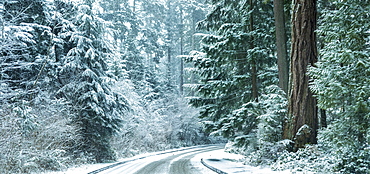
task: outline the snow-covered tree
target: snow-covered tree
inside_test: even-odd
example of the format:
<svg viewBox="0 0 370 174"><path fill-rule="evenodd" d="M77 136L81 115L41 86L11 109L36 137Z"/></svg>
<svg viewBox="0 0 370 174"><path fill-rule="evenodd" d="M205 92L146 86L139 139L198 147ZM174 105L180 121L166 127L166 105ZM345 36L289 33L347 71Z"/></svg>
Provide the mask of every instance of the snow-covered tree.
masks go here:
<svg viewBox="0 0 370 174"><path fill-rule="evenodd" d="M10 132L16 135L4 152L6 159L0 157L1 167L6 166L3 173L15 173L40 172L40 170L56 170L68 166L67 162L83 163L88 162L101 162L116 159L113 150L135 152L130 155L148 151L203 143L207 141L197 117L199 113L193 108L189 108L186 102L178 93L174 83L168 89L167 70L170 65L173 70L172 77L177 77L177 57L179 45L179 30L173 30L173 41L166 40L167 36L165 25L167 16L162 13L167 10L163 1L136 0L134 6L127 0L108 1L32 0L8 0L0 2L1 21L0 86L1 107L0 112L4 124L0 131L5 132L16 119L17 127ZM176 14L171 21L172 28L179 28L178 15L180 8L175 5L171 14ZM173 64L167 64L165 53L168 49L162 49L171 41ZM10 133L4 133L1 137L8 140ZM184 9L184 23L189 12ZM184 45L190 45L186 40L191 41L184 36ZM131 110L125 113L128 102ZM128 156L128 153L121 153L120 157ZM52 132L59 133L52 136ZM27 154L20 153L26 150ZM173 6L178 2L173 1Z"/></svg>
<svg viewBox="0 0 370 174"><path fill-rule="evenodd" d="M42 71L42 64L45 64L49 54L52 36L50 27L46 26L49 23L44 12L45 1L25 1L6 1L1 3L2 7L1 14L2 25L0 55L1 59L0 66L1 72L0 79L3 85L1 85L0 90L5 94L1 97L4 102L12 100L13 103L21 100L30 100L36 95L38 90L36 85L40 78L40 74Z"/></svg>
<svg viewBox="0 0 370 174"><path fill-rule="evenodd" d="M319 135L319 142L327 149L329 153L337 158L337 170L346 173L369 173L370 153L369 149L370 137L369 116L370 110L370 74L370 24L368 20L370 16L369 12L370 10L369 1L353 0L355 1L330 1L327 9L323 10L320 20L321 24L318 31L322 44L320 51L320 60L310 70L310 76L314 79L311 84L311 88L317 96L319 107L326 110L328 114L328 127L323 129Z"/></svg>
<svg viewBox="0 0 370 174"><path fill-rule="evenodd" d="M91 160L97 162L101 162L115 159L115 155L110 146L109 140L112 136L119 128L122 122L122 118L126 104L124 99L120 94L112 92L111 88L112 80L107 72L108 68L106 62L108 58L113 56L111 48L104 37L106 25L105 21L98 17L99 8L98 4L93 1L86 0L79 4L77 14L73 19L73 27L71 31L67 33L69 36L69 41L72 46L65 57L63 57L63 65L59 73L59 78L62 86L57 94L67 99L73 107L75 114L73 117L73 123L79 128L78 131L81 137L79 141L72 150L76 156L85 155L92 158Z"/></svg>
<svg viewBox="0 0 370 174"><path fill-rule="evenodd" d="M206 128L210 131L235 140L242 146L248 145L248 136L257 126L256 121L259 112L255 111L258 99L261 89L277 82L276 73L276 68L273 68L275 59L271 53L273 44L272 29L272 4L259 1L237 1L220 0L216 1L212 1L212 9L205 19L199 23L199 28L205 31L202 43L202 51L205 53L195 52L190 61L194 62L195 67L198 71L201 78L201 82L196 88L198 97L192 97L190 103L194 106L201 108L201 117L206 120Z"/></svg>

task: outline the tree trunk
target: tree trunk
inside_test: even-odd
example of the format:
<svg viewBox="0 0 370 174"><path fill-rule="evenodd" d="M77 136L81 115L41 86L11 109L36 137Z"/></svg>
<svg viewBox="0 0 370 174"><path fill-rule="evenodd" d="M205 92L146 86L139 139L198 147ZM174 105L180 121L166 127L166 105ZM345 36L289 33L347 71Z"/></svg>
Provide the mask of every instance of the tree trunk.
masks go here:
<svg viewBox="0 0 370 174"><path fill-rule="evenodd" d="M284 128L283 138L293 140L295 144L294 147L295 150L302 147L306 144L313 144L317 143L317 135L318 121L316 101L308 87L310 78L306 74L308 65L313 65L317 60L316 36L315 33L317 19L316 18L316 0L294 0L293 14L292 19L292 31L291 70L291 88L289 97L288 112L289 120L285 123Z"/></svg>
<svg viewBox="0 0 370 174"><path fill-rule="evenodd" d="M251 70L252 88L252 96L254 101L258 102L258 93L257 76L257 64L255 58L252 58L251 63ZM250 14L249 26L249 30L251 33L254 29L253 13ZM254 39L252 35L250 42L250 49L254 49ZM249 10L252 11L254 7L253 4L253 0L249 0Z"/></svg>
<svg viewBox="0 0 370 174"><path fill-rule="evenodd" d="M179 81L180 79L179 85L180 95L183 95L184 87L184 61L182 57L180 57L180 74ZM183 55L183 47L182 43L183 45L182 40L183 40L181 37L181 55Z"/></svg>
<svg viewBox="0 0 370 174"><path fill-rule="evenodd" d="M182 8L180 5L181 10L180 11L180 26L181 24L180 33L180 56L181 54L180 59L180 75L179 79L180 81L179 85L180 95L183 95L184 78L184 62L182 56L184 54L183 51L183 30L184 26L183 17L182 12L183 14Z"/></svg>
<svg viewBox="0 0 370 174"><path fill-rule="evenodd" d="M172 72L171 57L171 49L170 45L168 45L167 50L167 79L168 77L167 82L168 88L170 89L172 85Z"/></svg>
<svg viewBox="0 0 370 174"><path fill-rule="evenodd" d="M289 65L287 51L287 39L285 27L284 10L284 0L274 0L274 13L275 21L276 35L277 57L278 70L279 82L279 87L288 95L289 73Z"/></svg>
<svg viewBox="0 0 370 174"><path fill-rule="evenodd" d="M320 109L320 120L321 126L322 128L326 128L327 126L327 121L326 110L322 109Z"/></svg>
<svg viewBox="0 0 370 174"><path fill-rule="evenodd" d="M191 42L191 47L193 51L196 50L195 47L195 39L196 29L196 25L195 10L193 10L192 13L192 25L191 29L192 33ZM195 84L195 75L193 71L190 71L190 84ZM192 90L191 89L190 96L194 96L196 91ZM195 66L193 65L192 65L193 67Z"/></svg>
<svg viewBox="0 0 370 174"><path fill-rule="evenodd" d="M172 56L172 47L171 49L172 43L172 27L171 29L172 21L172 8L171 1L167 1L167 5L168 9L167 14L167 22L165 22L167 33L167 79L167 84L168 90L172 90L172 84L173 86L172 80L173 74L172 67L173 67L171 58Z"/></svg>

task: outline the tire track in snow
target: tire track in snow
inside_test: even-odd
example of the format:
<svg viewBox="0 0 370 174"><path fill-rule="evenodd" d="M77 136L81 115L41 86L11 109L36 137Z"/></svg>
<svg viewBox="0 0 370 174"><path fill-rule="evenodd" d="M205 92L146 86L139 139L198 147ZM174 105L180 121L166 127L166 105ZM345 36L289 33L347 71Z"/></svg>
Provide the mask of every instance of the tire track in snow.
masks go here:
<svg viewBox="0 0 370 174"><path fill-rule="evenodd" d="M183 161L179 162L176 162L185 158L186 162L186 157L194 155L201 153L216 150L221 148L219 147L209 147L205 149L200 149L182 153L168 157L158 161L155 161L149 164L134 174L164 174L162 173L177 174L185 173L188 174L191 170L191 165L185 165L187 164ZM175 160L177 160L175 162L171 162ZM191 153L190 155L188 154ZM179 166L176 165L181 165Z"/></svg>
<svg viewBox="0 0 370 174"><path fill-rule="evenodd" d="M180 168L186 168L185 171L187 174L191 169L191 165L187 159L188 157L190 161L190 157L200 153L224 148L220 145L203 145L201 146L197 146L180 149L170 150L153 154L151 155L131 159L119 162L93 171L87 174L105 174L124 173L128 174L131 173L140 174L151 173L149 174L158 173L166 173L170 172L174 173L179 174L179 172L173 170L180 170ZM181 165L181 167L174 167L174 165ZM180 160L182 162L176 162Z"/></svg>

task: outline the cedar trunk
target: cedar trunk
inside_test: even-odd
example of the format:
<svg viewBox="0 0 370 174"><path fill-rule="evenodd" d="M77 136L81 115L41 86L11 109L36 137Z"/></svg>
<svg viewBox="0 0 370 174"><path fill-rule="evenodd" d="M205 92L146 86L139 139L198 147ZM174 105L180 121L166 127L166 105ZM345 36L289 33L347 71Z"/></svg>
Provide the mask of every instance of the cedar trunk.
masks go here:
<svg viewBox="0 0 370 174"><path fill-rule="evenodd" d="M316 37L315 32L317 20L316 17L317 14L316 9L316 0L294 0L293 14L292 19L292 38L290 76L291 74L290 85L291 85L289 98L288 111L288 119L284 126L283 138L292 140L295 143L294 148L296 150L302 147L306 144L317 144L317 137L318 119L316 101L312 93L309 89L309 82L310 80L307 74L307 69L309 65L313 66L316 61L317 63L317 58Z"/></svg>
<svg viewBox="0 0 370 174"><path fill-rule="evenodd" d="M288 95L289 75L289 66L287 50L287 39L285 27L284 10L284 0L274 0L273 5L274 3L274 16L275 20L276 36L277 60L278 68L279 83L279 87Z"/></svg>

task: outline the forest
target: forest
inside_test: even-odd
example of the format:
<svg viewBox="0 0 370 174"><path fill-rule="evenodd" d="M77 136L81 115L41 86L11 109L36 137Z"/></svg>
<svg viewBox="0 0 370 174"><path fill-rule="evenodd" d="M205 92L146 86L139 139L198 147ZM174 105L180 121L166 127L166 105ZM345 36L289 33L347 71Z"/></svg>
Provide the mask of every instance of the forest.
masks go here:
<svg viewBox="0 0 370 174"><path fill-rule="evenodd" d="M370 174L370 0L101 0L0 0L0 173L37 173L62 170L83 164L110 162L143 153L201 144L228 143L228 152L245 155L244 164L256 166L268 166L274 170L289 170L294 172Z"/></svg>

